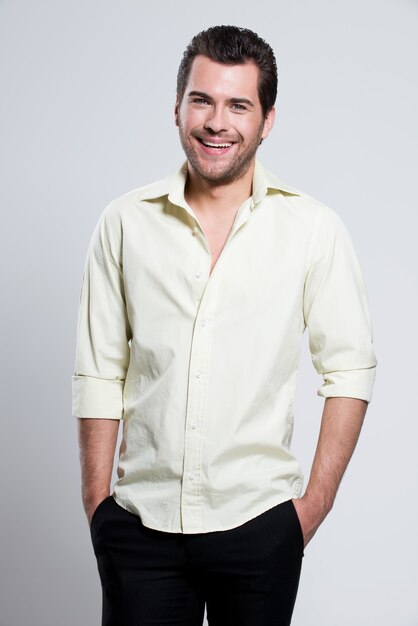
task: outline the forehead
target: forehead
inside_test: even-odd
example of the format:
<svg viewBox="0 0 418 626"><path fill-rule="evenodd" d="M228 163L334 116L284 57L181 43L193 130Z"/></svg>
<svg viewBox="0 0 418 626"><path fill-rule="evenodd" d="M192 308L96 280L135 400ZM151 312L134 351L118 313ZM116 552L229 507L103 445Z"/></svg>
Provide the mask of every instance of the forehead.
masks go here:
<svg viewBox="0 0 418 626"><path fill-rule="evenodd" d="M247 98L258 103L258 87L259 69L252 61L241 64L231 65L220 63L201 55L197 55L193 61L186 89L186 94L191 91L201 91L213 97L223 97L228 98L235 97Z"/></svg>

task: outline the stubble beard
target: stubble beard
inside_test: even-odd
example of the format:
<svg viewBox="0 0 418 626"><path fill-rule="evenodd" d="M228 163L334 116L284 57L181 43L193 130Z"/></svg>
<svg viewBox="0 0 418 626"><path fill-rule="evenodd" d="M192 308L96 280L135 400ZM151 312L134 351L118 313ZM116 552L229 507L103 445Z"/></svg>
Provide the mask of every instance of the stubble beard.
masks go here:
<svg viewBox="0 0 418 626"><path fill-rule="evenodd" d="M248 170L254 158L261 141L262 132L264 125L264 121L260 125L257 135L247 147L238 154L232 161L228 161L224 168L218 170L218 164L215 160L213 169L208 163L206 167L202 163L190 141L184 135L182 127L179 123L179 135L181 144L189 163L195 172L203 179L212 186L218 186L230 184L242 178ZM243 138L239 136L239 143L242 145Z"/></svg>

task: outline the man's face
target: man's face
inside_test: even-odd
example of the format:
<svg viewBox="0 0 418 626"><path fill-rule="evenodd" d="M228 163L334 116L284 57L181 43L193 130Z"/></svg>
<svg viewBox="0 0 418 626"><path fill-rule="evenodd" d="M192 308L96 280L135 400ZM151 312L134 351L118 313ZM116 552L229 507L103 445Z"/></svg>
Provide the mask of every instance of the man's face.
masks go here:
<svg viewBox="0 0 418 626"><path fill-rule="evenodd" d="M187 85L181 102L177 99L175 112L181 143L190 164L196 173L204 179L215 184L227 184L242 177L252 164L261 139L267 136L274 123L274 109L270 111L264 119L258 95L258 84L259 70L253 62L237 65L227 65L216 62L200 54L193 61Z"/></svg>

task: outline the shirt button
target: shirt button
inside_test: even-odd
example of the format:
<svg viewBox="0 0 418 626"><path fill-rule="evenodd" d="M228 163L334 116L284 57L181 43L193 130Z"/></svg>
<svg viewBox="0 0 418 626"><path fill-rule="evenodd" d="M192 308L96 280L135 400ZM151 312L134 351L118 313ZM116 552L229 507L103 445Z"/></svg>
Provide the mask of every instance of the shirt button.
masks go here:
<svg viewBox="0 0 418 626"><path fill-rule="evenodd" d="M203 373L199 370L196 374L196 378L199 378L197 379L201 378L202 374Z"/></svg>
<svg viewBox="0 0 418 626"><path fill-rule="evenodd" d="M192 424L192 429L196 429L197 427L197 425L194 421Z"/></svg>
<svg viewBox="0 0 418 626"><path fill-rule="evenodd" d="M201 327L205 327L207 322L204 318L200 323Z"/></svg>
<svg viewBox="0 0 418 626"><path fill-rule="evenodd" d="M203 273L200 271L199 270L196 274L196 278L199 279L202 277Z"/></svg>
<svg viewBox="0 0 418 626"><path fill-rule="evenodd" d="M194 479L194 475L193 474L189 474L188 479L191 481L195 480Z"/></svg>

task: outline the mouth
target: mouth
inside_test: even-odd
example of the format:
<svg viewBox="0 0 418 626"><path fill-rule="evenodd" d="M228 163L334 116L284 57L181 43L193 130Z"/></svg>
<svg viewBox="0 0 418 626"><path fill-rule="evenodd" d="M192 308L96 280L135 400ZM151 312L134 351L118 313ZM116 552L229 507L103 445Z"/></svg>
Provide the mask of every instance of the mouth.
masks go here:
<svg viewBox="0 0 418 626"><path fill-rule="evenodd" d="M230 148L233 144L233 142L218 143L214 143L198 138L199 141L205 146L210 148L221 149Z"/></svg>
<svg viewBox="0 0 418 626"><path fill-rule="evenodd" d="M213 155L213 154L218 155L227 153L233 146L236 142L227 141L219 142L221 141L214 142L216 141L209 141L205 139L199 138L201 137L196 137L197 141L199 142L205 153Z"/></svg>

